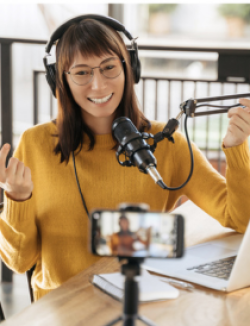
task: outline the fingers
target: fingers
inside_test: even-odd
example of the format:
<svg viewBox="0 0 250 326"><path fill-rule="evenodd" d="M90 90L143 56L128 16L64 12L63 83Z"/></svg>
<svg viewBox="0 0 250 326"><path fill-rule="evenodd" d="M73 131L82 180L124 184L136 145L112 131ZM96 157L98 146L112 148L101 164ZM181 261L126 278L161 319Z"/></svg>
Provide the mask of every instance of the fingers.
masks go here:
<svg viewBox="0 0 250 326"><path fill-rule="evenodd" d="M244 107L246 108L238 107L234 107L236 108L231 108L228 112L228 116L229 118L235 114L239 115L242 119L247 120L247 121L250 120L250 114L249 116L250 108L250 107Z"/></svg>
<svg viewBox="0 0 250 326"><path fill-rule="evenodd" d="M247 137L249 137L250 133L250 100L243 98L245 99L240 99L239 102L241 105L245 106L244 108L240 107L235 107L231 109L228 111L229 123L226 135L223 141L225 147L230 147L239 145L244 142Z"/></svg>
<svg viewBox="0 0 250 326"><path fill-rule="evenodd" d="M247 125L247 129L246 127L244 128L249 134L250 130L250 107L245 106L247 107L243 108L241 107L236 107L229 110L228 113L228 118L232 119L231 120L237 117L240 118L236 120L241 124L245 125ZM243 100L241 104L246 105L247 103ZM250 103L248 104L250 105ZM243 103L244 101L244 104Z"/></svg>
<svg viewBox="0 0 250 326"><path fill-rule="evenodd" d="M12 199L20 201L27 200L31 196L33 189L33 183L31 177L31 172L29 168L25 167L24 163L20 161L14 157L10 157L7 168L6 167L6 159L11 147L8 143L2 146L0 153L0 187L4 189L6 194Z"/></svg>
<svg viewBox="0 0 250 326"><path fill-rule="evenodd" d="M24 177L25 166L23 162L18 161L18 163L16 169L16 178L19 179L23 179Z"/></svg>
<svg viewBox="0 0 250 326"><path fill-rule="evenodd" d="M239 98L239 103L247 107L248 108L250 108L250 100L245 98L241 98L240 100Z"/></svg>
<svg viewBox="0 0 250 326"><path fill-rule="evenodd" d="M5 182L6 177L5 173L6 167L6 162L7 156L10 150L11 146L8 144L4 144L1 149L0 152L0 183Z"/></svg>
<svg viewBox="0 0 250 326"><path fill-rule="evenodd" d="M31 170L27 167L21 162L17 159L15 158L11 158L9 162L10 162L9 167L8 165L7 172L6 181L4 185L4 188L6 192L11 199L19 201L23 201L29 199L32 193L33 189L33 183L31 177Z"/></svg>
<svg viewBox="0 0 250 326"><path fill-rule="evenodd" d="M7 156L9 152L11 147L10 144L7 143L3 145L0 151L0 163L4 162L3 163L5 164Z"/></svg>
<svg viewBox="0 0 250 326"><path fill-rule="evenodd" d="M13 177L16 175L18 165L19 161L17 158L13 157L12 157L9 159L8 166L6 169L6 178Z"/></svg>
<svg viewBox="0 0 250 326"><path fill-rule="evenodd" d="M24 170L24 177L23 182L24 180L24 186L28 189L28 193L30 193L31 194L33 190L33 184L31 175L31 171L29 167L25 167Z"/></svg>
<svg viewBox="0 0 250 326"><path fill-rule="evenodd" d="M27 185L28 184L32 182L31 179L32 181L31 175L31 171L29 167L25 167L24 170L24 181Z"/></svg>
<svg viewBox="0 0 250 326"><path fill-rule="evenodd" d="M25 167L24 163L19 161L17 158L13 157L11 157L9 161L8 166L6 170L6 182L8 182L10 184L14 184L18 185L25 184L26 181L29 182L31 181L31 172L29 168L27 167Z"/></svg>
<svg viewBox="0 0 250 326"><path fill-rule="evenodd" d="M243 118L236 114L234 116L233 114L228 124L236 127L240 130L247 135L249 135L250 133L250 120L248 124Z"/></svg>

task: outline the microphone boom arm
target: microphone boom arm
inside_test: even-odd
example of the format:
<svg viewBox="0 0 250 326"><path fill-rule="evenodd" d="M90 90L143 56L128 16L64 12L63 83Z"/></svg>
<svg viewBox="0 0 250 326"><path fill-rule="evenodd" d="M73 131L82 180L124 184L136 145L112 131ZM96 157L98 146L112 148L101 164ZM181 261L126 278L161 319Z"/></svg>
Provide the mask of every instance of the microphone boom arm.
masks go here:
<svg viewBox="0 0 250 326"><path fill-rule="evenodd" d="M170 119L162 132L159 132L155 135L143 132L141 133L137 131L137 129L131 129L131 133L130 135L120 139L116 137L119 143L118 149L116 153L117 160L120 165L129 167L137 165L134 161L142 163L133 159L136 154L142 150L149 150L153 153L156 149L157 143L166 138L171 142L174 143L173 133L178 129L180 119L183 113L185 113L184 128L190 155L190 172L185 182L177 187L168 187L163 181L156 169L156 161L147 165L146 168L138 166L140 171L149 174L162 189L171 190L179 190L185 186L192 176L194 163L193 153L187 130L187 121L188 117L192 117L206 115L224 113L233 107L240 106L244 108L244 106L238 103L230 106L214 105L202 102L208 102L243 98L250 97L250 93L246 93L242 94L227 95L212 97L194 99L190 99L180 104L181 111L175 119ZM221 108L217 110L199 112L195 112L196 109L204 106ZM125 117L120 117L114 122L112 129L114 130L121 121L128 120L135 127L130 120ZM154 140L153 145L139 142L138 145L135 141L140 139L144 142L145 139L150 139L150 138ZM120 156L122 153L125 157L125 161L120 161ZM133 145L129 145L133 141Z"/></svg>
<svg viewBox="0 0 250 326"><path fill-rule="evenodd" d="M180 104L180 108L188 117L192 117L206 115L216 114L228 112L227 111L232 108L238 106L245 107L238 103L230 106L214 105L212 105L208 103L205 103L197 105L198 103L207 102L226 100L232 99L236 99L250 97L250 93L244 93L246 94L241 94L227 95L212 97L194 99L190 99ZM195 112L196 109L205 106L222 108L222 110L218 110L199 112Z"/></svg>

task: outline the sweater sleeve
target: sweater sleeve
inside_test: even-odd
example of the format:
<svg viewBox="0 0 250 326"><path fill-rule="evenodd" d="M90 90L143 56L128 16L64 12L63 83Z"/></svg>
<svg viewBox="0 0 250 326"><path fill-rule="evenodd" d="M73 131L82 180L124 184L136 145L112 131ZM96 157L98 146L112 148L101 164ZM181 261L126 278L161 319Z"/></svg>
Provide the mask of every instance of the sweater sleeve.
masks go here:
<svg viewBox="0 0 250 326"><path fill-rule="evenodd" d="M39 242L35 216L35 199L33 195L30 199L20 202L12 200L5 195L4 198L4 208L0 218L0 254L2 259L8 267L18 273L23 273L34 265L37 259ZM30 150L27 145L25 139L25 134L23 134L21 138L18 146L13 156L16 157L26 165L30 167L32 172L32 168L29 164L29 159L28 159Z"/></svg>
<svg viewBox="0 0 250 326"><path fill-rule="evenodd" d="M250 156L247 139L243 144L228 149L222 148L226 156L227 165L225 178L216 171L197 147L194 143L192 145L194 156L194 169L192 177L186 186L178 192L175 196L185 195L207 213L219 221L223 226L232 228L239 232L244 233L250 218ZM190 167L190 159L189 152L187 148L187 143L183 135L178 132L177 143L175 150L175 159L177 185L186 180Z"/></svg>

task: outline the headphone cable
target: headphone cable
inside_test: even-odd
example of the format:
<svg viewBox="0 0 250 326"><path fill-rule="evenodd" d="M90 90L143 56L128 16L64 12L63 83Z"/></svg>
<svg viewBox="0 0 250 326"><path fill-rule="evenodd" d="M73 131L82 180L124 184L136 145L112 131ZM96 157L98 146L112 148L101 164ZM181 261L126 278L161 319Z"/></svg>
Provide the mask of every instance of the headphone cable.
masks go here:
<svg viewBox="0 0 250 326"><path fill-rule="evenodd" d="M86 212L89 217L89 213L87 208L86 203L83 196L80 185L78 177L76 168L75 159L74 151L72 151L72 156L74 169L76 181L77 183L78 189L80 193L83 205Z"/></svg>

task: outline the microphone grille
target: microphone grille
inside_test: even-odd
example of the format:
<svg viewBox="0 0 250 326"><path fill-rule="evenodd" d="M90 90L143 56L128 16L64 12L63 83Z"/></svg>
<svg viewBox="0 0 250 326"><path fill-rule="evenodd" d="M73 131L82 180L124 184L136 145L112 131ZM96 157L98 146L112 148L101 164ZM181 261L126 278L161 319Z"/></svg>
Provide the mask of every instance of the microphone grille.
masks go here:
<svg viewBox="0 0 250 326"><path fill-rule="evenodd" d="M112 125L112 130L114 134L114 135L118 141L121 141L123 138L128 136L132 134L130 133L138 133L138 131L137 129L129 118L125 117L120 117L115 120L114 121Z"/></svg>

